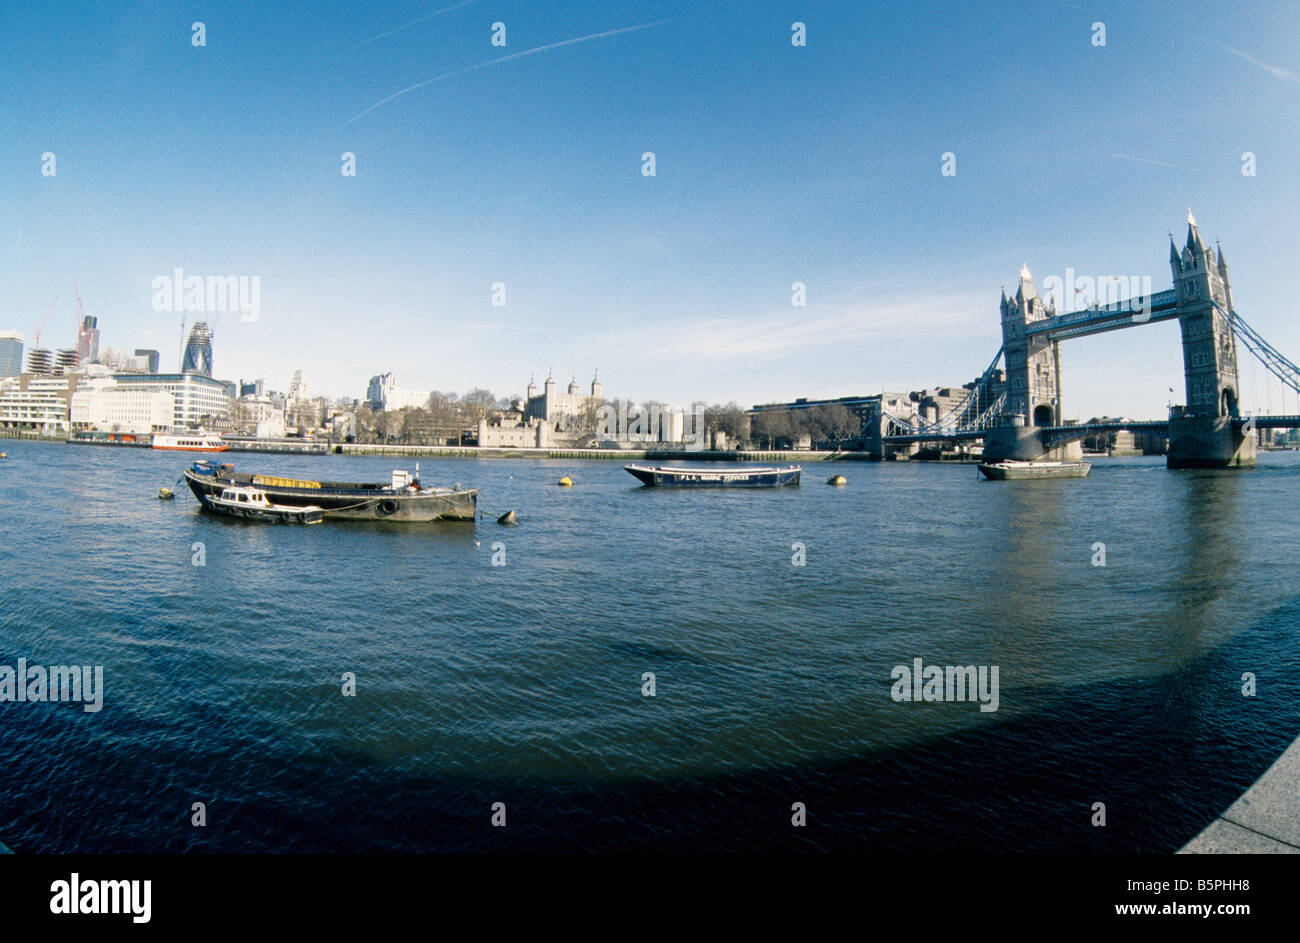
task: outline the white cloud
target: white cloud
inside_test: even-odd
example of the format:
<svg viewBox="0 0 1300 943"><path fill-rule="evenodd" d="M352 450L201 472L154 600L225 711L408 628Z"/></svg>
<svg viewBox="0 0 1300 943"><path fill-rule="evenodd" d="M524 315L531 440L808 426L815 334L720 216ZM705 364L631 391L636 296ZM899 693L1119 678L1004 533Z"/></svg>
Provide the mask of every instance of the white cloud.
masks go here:
<svg viewBox="0 0 1300 943"><path fill-rule="evenodd" d="M996 299L983 292L940 294L917 299L871 305L844 306L827 310L797 308L753 317L712 317L663 320L649 318L636 328L609 333L592 339L594 345L606 350L664 350L664 357L710 359L774 356L799 348L834 350L858 342L913 339L920 345L939 337L982 337L997 329Z"/></svg>

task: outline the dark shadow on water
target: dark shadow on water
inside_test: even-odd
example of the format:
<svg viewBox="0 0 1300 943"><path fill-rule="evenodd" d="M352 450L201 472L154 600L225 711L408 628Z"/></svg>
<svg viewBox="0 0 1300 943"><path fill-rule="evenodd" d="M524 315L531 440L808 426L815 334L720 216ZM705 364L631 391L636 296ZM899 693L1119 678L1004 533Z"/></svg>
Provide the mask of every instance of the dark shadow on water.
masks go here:
<svg viewBox="0 0 1300 943"><path fill-rule="evenodd" d="M0 728L0 754L24 769L0 790L0 835L16 851L203 851L243 852L468 851L695 851L1172 852L1194 836L1257 778L1300 731L1300 648L1294 639L1300 613L1299 599L1178 672L1158 678L1097 683L1061 691L1044 711L938 741L810 766L663 782L620 782L578 787L520 781L406 776L358 755L306 759L266 741L215 737L201 752L128 755L107 737L94 756L80 756L66 726L84 721L72 712L52 710L43 715L54 749L17 756L11 734ZM208 800L208 827L188 826L190 802ZM1239 680L1246 669L1259 674L1259 696L1243 698ZM70 765L77 766L78 795L67 796L57 784ZM507 828L494 828L488 823L493 802L507 804ZM807 807L808 827L791 827L791 805L799 801ZM1107 826L1092 827L1093 803L1106 805Z"/></svg>

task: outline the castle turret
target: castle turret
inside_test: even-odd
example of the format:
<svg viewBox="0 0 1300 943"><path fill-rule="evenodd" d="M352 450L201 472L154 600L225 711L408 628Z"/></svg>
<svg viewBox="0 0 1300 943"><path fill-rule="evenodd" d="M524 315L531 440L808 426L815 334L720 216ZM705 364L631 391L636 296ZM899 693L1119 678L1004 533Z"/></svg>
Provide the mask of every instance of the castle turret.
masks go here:
<svg viewBox="0 0 1300 943"><path fill-rule="evenodd" d="M1205 247L1200 235L1193 214L1189 206L1187 215L1188 228L1187 247L1200 256L1204 257Z"/></svg>
<svg viewBox="0 0 1300 943"><path fill-rule="evenodd" d="M591 397L603 400L603 393L602 386L598 379L598 371L593 374L593 379L591 383Z"/></svg>

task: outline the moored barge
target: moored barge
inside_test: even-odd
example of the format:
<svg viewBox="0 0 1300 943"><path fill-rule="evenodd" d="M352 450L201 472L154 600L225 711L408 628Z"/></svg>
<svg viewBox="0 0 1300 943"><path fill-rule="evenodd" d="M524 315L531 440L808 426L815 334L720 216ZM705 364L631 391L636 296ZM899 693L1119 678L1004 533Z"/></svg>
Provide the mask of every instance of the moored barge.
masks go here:
<svg viewBox="0 0 1300 943"><path fill-rule="evenodd" d="M1020 461L1008 460L994 463L980 463L977 468L988 480L1027 480L1051 478L1078 478L1087 477L1091 467L1090 463L1084 462L1038 461Z"/></svg>
<svg viewBox="0 0 1300 943"><path fill-rule="evenodd" d="M375 520L399 522L424 522L438 520L474 521L477 513L477 489L428 487L404 471L394 471L390 483L318 481L237 472L231 464L197 461L184 471L184 479L205 510L224 513L219 504L224 491L233 487L256 488L270 504L284 508L318 509L324 519Z"/></svg>
<svg viewBox="0 0 1300 943"><path fill-rule="evenodd" d="M732 468L728 469L694 468L629 464L624 469L648 486L703 487L776 487L799 484L801 466Z"/></svg>

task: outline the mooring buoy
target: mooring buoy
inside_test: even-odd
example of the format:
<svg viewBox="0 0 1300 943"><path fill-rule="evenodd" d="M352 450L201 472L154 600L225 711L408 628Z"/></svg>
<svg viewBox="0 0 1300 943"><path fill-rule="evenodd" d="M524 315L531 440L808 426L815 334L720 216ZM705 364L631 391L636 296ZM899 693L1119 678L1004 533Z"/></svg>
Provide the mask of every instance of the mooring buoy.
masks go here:
<svg viewBox="0 0 1300 943"><path fill-rule="evenodd" d="M558 485L562 487L569 487L573 486L573 480L568 476L564 476L558 481Z"/></svg>
<svg viewBox="0 0 1300 943"><path fill-rule="evenodd" d="M843 486L847 484L847 479L841 475L831 476L827 481L828 485Z"/></svg>
<svg viewBox="0 0 1300 943"><path fill-rule="evenodd" d="M510 525L517 524L516 512L513 510L509 510L498 518L497 522L502 525Z"/></svg>
<svg viewBox="0 0 1300 943"><path fill-rule="evenodd" d="M158 498L162 500L169 500L174 498L174 493L168 488L164 487L159 490Z"/></svg>

